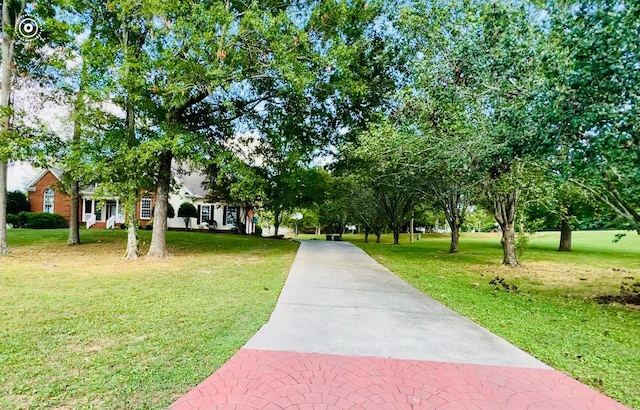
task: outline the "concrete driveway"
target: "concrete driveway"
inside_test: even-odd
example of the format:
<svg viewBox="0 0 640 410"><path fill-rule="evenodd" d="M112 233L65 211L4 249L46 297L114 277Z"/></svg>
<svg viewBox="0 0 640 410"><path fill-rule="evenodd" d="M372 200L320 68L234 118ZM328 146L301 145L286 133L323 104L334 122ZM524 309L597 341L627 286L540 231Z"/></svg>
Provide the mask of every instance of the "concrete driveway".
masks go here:
<svg viewBox="0 0 640 410"><path fill-rule="evenodd" d="M347 242L303 241L270 321L225 365L171 406L171 410L186 409L561 409L626 409L622 405L542 363L519 349L408 285L355 246Z"/></svg>

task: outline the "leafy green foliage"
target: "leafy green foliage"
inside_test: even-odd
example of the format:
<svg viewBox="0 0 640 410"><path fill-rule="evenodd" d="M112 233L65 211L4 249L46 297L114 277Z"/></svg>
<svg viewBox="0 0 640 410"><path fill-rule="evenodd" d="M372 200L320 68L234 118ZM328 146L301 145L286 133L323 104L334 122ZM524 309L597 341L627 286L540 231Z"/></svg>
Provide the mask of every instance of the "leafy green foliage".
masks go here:
<svg viewBox="0 0 640 410"><path fill-rule="evenodd" d="M357 142L345 145L342 149L341 163L337 165L339 172L356 175L354 183L365 188L363 201L372 202L375 209L367 209L364 203L366 212L361 214L360 218L364 217L372 222L376 220L376 226L384 218L385 222L394 232L395 238L399 240L400 229L410 220L412 211L424 194L421 183L420 173L415 171L415 166L420 160L416 145L420 146L420 139L416 134L396 129L392 123L385 121L371 127L367 132L361 134ZM362 205L354 204L355 208Z"/></svg>
<svg viewBox="0 0 640 410"><path fill-rule="evenodd" d="M18 215L14 214L7 214L6 219L6 223L11 225L12 227L17 228L22 227L22 223L21 219Z"/></svg>
<svg viewBox="0 0 640 410"><path fill-rule="evenodd" d="M23 211L30 212L30 205L27 196L23 192L19 191L12 191L7 193L7 214L17 214Z"/></svg>
<svg viewBox="0 0 640 410"><path fill-rule="evenodd" d="M183 218L185 222L185 226L188 230L190 227L190 219L197 217L197 209L192 203L188 202L182 202L178 210L177 216Z"/></svg>
<svg viewBox="0 0 640 410"><path fill-rule="evenodd" d="M552 8L550 41L545 62L546 83L541 98L544 105L540 108L546 139L555 147L563 147L562 152L568 152L567 162L572 169L571 179L606 203L617 213L628 220L640 233L640 192L637 186L640 150L637 112L640 78L637 68L640 58L636 51L640 28L637 23L640 7L637 2L579 1L568 6Z"/></svg>
<svg viewBox="0 0 640 410"><path fill-rule="evenodd" d="M33 229L48 229L67 228L68 224L63 216L58 214L42 213L30 213L22 213L18 216L25 219L25 227Z"/></svg>

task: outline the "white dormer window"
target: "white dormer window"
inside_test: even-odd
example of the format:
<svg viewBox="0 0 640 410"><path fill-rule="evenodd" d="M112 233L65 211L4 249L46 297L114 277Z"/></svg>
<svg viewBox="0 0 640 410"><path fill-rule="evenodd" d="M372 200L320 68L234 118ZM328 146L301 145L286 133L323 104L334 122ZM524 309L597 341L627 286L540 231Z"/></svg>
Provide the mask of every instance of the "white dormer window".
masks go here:
<svg viewBox="0 0 640 410"><path fill-rule="evenodd" d="M44 190L43 212L46 213L54 213L54 191L52 188L48 188Z"/></svg>

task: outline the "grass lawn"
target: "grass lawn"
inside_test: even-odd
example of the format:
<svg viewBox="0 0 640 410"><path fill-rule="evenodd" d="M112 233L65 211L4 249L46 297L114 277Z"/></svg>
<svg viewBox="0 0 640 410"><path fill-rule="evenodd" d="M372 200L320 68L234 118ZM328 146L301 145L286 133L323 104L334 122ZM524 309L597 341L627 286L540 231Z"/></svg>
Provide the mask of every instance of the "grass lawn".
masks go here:
<svg viewBox="0 0 640 410"><path fill-rule="evenodd" d="M8 230L12 256L0 258L0 409L44 408L67 409L163 409L218 368L266 322L277 300L297 248L296 243L245 236L199 233L168 232L168 244L172 256L162 260L123 261L126 231L81 231L83 246L66 247L67 230L23 230ZM150 242L150 231L141 231L143 250Z"/></svg>
<svg viewBox="0 0 640 410"><path fill-rule="evenodd" d="M383 244L365 243L360 235L345 235L343 239L352 241L412 285L532 354L541 360L629 406L640 409L640 311L637 306L598 303L594 298L604 295L618 295L623 278L631 276L640 281L640 237L633 232L617 243L612 243L616 232L579 232L574 234L574 251L570 253L557 252L559 233L542 233L532 238L529 249L524 255L522 267L516 269L500 266L502 252L499 233L463 234L458 255L447 254L449 238L445 235L423 235L421 241L410 244L407 236L402 236L400 245L391 245L391 235L383 237ZM518 292L509 292L488 283L497 276L518 287Z"/></svg>

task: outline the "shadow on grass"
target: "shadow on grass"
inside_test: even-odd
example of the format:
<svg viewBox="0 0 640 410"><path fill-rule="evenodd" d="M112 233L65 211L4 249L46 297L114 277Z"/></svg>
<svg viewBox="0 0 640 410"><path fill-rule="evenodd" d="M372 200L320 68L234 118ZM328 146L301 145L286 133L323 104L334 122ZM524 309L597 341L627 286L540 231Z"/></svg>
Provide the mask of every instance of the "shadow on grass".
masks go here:
<svg viewBox="0 0 640 410"><path fill-rule="evenodd" d="M524 263L531 262L543 262L585 264L597 264L598 266L614 268L619 264L632 268L640 268L640 261L637 250L640 243L640 237L631 233L619 243L615 243L608 237L614 238L617 231L610 231L598 232L574 232L574 244L572 252L558 252L559 232L546 232L538 234L532 237L520 260ZM423 258L436 257L461 263L500 264L502 260L502 247L499 233L466 233L461 236L459 247L459 253L454 255L448 254L449 244L449 236L445 234L423 234L421 240L410 244L408 235L402 235L400 244L396 245L391 244L391 235L383 235L383 241L379 245L374 242L364 243L363 235L346 235L342 238L365 249L372 247L378 247L386 253L401 254L411 258Z"/></svg>
<svg viewBox="0 0 640 410"><path fill-rule="evenodd" d="M289 240L276 240L250 235L202 232L167 231L167 249L170 254L205 254L210 253L241 254L247 252L274 251L289 252L297 247L297 243ZM13 229L8 231L8 242L11 249L19 249L23 247L50 249L58 249L62 246L66 245L68 230L64 229L39 230L29 229ZM99 246L121 250L126 246L127 236L127 230L86 230L82 229L80 235L82 245L73 248L82 249L85 245ZM146 252L150 243L152 231L148 230L139 230L139 243L142 253Z"/></svg>

